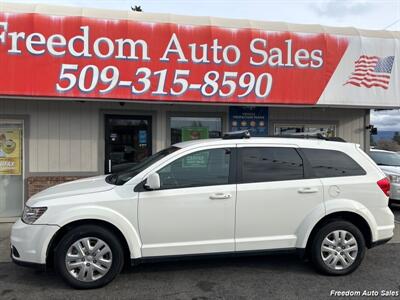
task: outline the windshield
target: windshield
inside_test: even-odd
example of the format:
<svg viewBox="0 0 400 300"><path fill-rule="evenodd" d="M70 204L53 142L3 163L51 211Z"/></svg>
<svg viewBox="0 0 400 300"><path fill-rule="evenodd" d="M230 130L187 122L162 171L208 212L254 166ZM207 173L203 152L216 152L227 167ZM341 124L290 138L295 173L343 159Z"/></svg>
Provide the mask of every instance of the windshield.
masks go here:
<svg viewBox="0 0 400 300"><path fill-rule="evenodd" d="M374 160L377 165L390 166L400 166L400 155L396 153L390 152L385 152L371 151L370 154L371 158Z"/></svg>
<svg viewBox="0 0 400 300"><path fill-rule="evenodd" d="M173 146L168 148L167 148L156 153L146 158L133 167L128 169L121 172L113 173L106 177L106 182L112 184L118 185L122 185L141 172L156 162L160 160L170 154L180 149L180 148Z"/></svg>

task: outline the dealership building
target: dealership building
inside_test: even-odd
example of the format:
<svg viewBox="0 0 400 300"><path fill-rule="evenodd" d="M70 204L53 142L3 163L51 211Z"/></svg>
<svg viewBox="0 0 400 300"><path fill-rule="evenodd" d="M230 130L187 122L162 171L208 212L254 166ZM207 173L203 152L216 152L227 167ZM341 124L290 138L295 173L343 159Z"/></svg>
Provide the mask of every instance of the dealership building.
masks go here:
<svg viewBox="0 0 400 300"><path fill-rule="evenodd" d="M0 3L0 221L11 221L21 214L23 204L30 196L52 185L79 178L109 173L136 162L174 143L195 139L220 137L226 131L249 129L253 136L320 133L327 136L339 136L368 150L370 137L370 109L400 107L399 73L400 36L398 32L361 30L353 28L336 28L317 25L299 25L283 23L185 16L51 6Z"/></svg>

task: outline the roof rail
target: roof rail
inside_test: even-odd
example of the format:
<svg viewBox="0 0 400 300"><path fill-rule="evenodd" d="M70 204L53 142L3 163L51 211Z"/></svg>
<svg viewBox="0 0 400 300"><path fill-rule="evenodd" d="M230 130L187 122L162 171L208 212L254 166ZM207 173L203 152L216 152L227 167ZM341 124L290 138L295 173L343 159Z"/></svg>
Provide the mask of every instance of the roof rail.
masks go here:
<svg viewBox="0 0 400 300"><path fill-rule="evenodd" d="M328 141L342 142L346 142L347 141L342 138L338 137L326 137L320 133L313 133L309 134L305 133L306 134L297 134L293 135L289 134L285 135L271 135L266 137L279 138L291 138L310 139L316 139ZM227 132L223 134L222 140L223 139L248 139L252 136L251 135L249 130L243 130L241 131Z"/></svg>
<svg viewBox="0 0 400 300"><path fill-rule="evenodd" d="M223 134L222 140L223 139L247 139L251 137L250 132L247 130L243 130L241 131L227 132Z"/></svg>
<svg viewBox="0 0 400 300"><path fill-rule="evenodd" d="M271 137L290 138L294 138L313 139L317 139L329 141L343 142L347 142L347 141L340 137L326 137L320 133L315 133L317 134L307 134L293 135L287 134L289 135L278 135L268 136Z"/></svg>

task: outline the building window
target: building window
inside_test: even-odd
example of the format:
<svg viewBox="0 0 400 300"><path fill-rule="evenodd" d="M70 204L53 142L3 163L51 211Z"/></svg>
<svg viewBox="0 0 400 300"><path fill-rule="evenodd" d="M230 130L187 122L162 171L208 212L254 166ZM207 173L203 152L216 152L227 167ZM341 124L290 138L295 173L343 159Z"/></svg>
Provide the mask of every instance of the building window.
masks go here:
<svg viewBox="0 0 400 300"><path fill-rule="evenodd" d="M217 117L171 117L170 122L171 144L191 140L211 138L218 138L222 136L222 119Z"/></svg>
<svg viewBox="0 0 400 300"><path fill-rule="evenodd" d="M21 212L23 208L24 192L24 122L21 120L4 120L0 120L0 218L13 218L21 215Z"/></svg>
<svg viewBox="0 0 400 300"><path fill-rule="evenodd" d="M326 137L332 137L336 136L336 126L331 124L274 124L274 135L294 135L311 134L315 134L319 133Z"/></svg>

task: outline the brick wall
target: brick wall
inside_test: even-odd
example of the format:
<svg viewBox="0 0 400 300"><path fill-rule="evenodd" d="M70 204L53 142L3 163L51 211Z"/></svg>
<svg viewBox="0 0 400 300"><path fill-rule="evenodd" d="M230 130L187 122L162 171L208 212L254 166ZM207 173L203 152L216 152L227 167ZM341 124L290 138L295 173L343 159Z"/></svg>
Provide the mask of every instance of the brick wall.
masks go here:
<svg viewBox="0 0 400 300"><path fill-rule="evenodd" d="M62 183L75 180L78 179L83 178L85 177L73 176L37 176L33 177L29 177L27 180L28 190L28 198L29 198L35 194L49 187Z"/></svg>

